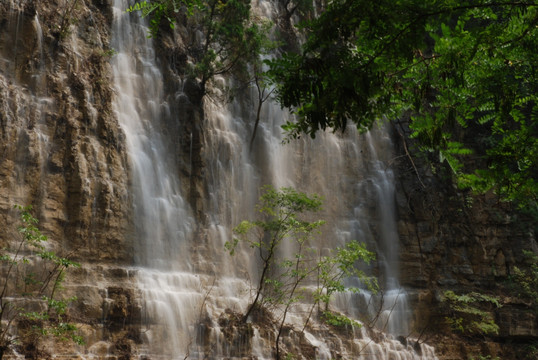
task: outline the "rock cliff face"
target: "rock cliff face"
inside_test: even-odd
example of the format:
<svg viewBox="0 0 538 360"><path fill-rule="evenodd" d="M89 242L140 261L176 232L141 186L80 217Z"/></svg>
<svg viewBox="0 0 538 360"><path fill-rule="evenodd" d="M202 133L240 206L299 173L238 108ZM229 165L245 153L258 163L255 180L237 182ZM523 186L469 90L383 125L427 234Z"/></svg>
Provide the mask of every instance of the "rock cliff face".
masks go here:
<svg viewBox="0 0 538 360"><path fill-rule="evenodd" d="M502 202L493 194L478 196L457 189L452 183L450 170L441 164L428 165L420 155L413 155L414 163L407 157L405 148L412 149L413 142L407 138L405 144L400 134L406 134L405 124L398 124L396 135L402 157L398 167L398 184L397 201L399 212L398 228L402 245L401 259L402 283L407 287L416 291L413 301L415 312L415 331L429 333L437 344L437 354L442 359L464 359L481 355L509 359L523 359L525 355L523 342L529 344L536 340L538 333L538 320L535 310L518 297L511 277L514 267L525 263L524 250L537 251L536 226L532 218ZM478 292L498 296L503 306L491 312L499 328L499 334L488 338L456 337L452 336L443 318L447 313L446 305L441 302L443 293L448 290L463 293Z"/></svg>
<svg viewBox="0 0 538 360"><path fill-rule="evenodd" d="M56 251L72 255L83 266L73 272L66 285L66 293L78 296L70 315L86 339L86 346L56 345L49 351L87 358L133 358L143 353L142 326L146 322L136 279L140 270L135 267L135 231L132 188L133 178L125 136L113 107L114 87L110 60L117 51L110 46L113 8L107 0L0 0L0 243L3 247L16 236L13 204L33 204L42 229L51 239ZM416 158L420 181L415 172L415 166L407 160L402 140L395 131L394 137L398 143L396 193L400 256L400 281L410 294L411 307L414 311L413 332L437 338L442 359L460 359L478 352L507 359L516 358L512 347L501 343L538 337L538 319L521 303L511 301L503 282L508 280L513 266L522 260L521 249L537 248L532 229L492 196L476 197L456 191ZM220 250L213 249L207 239L219 232L219 221L231 223L238 220L225 201L244 186L235 177L228 181L224 169L208 164L232 162L230 153L237 150L239 140L219 141L219 137L229 136L214 124L224 119L206 119L210 106L203 108L198 87L183 77L189 51L178 33L161 36L156 42L157 57L164 81L164 99L175 117L163 124L165 131L175 135L169 149L177 165L177 176L186 188L185 193L196 222L191 252L192 266L207 274L221 270ZM446 341L447 333L439 332L442 313L440 295L446 289L487 291L501 295L506 305L495 313L500 329L499 337L484 342L478 350L464 341ZM331 162L316 161L312 146L305 143L292 154L305 167L291 171L300 179L299 173L312 171L313 177L302 178L304 185L323 193L326 189L319 186L322 170L316 168L336 166ZM250 334L265 330L249 328L223 334L247 349L241 354L248 357L256 346L271 348L271 344L252 344ZM199 325L208 335L218 325L234 329L233 313L223 313L220 319L207 319ZM353 213L353 204L347 199L332 199L327 206L328 221L337 224L339 212L330 212L339 207ZM304 338L290 331L289 346L307 357L315 352L313 345L303 346ZM328 183L338 183L339 178L353 179L359 171L351 158L343 173L332 173ZM212 192L214 185L226 181L230 192ZM262 160L264 152L278 151L267 145L251 156ZM268 163L252 176L263 178L274 164ZM334 146L342 152L357 155L348 143ZM324 332L332 345L340 342L333 332ZM208 212L220 210L218 221L209 218ZM202 342L209 352L210 338ZM216 257L213 262L202 261L209 256ZM250 332L246 339L240 331Z"/></svg>
<svg viewBox="0 0 538 360"><path fill-rule="evenodd" d="M82 6L66 7L62 1L39 2L29 1L1 2L0 52L2 59L0 85L2 143L1 147L0 200L3 208L2 227L7 226L6 210L13 204L34 204L45 230L55 239L61 239L69 250L75 250L82 260L97 261L128 262L132 255L126 239L129 235L129 201L127 165L122 134L111 108L112 93L108 60L112 50L108 48L110 9L104 2L95 1Z"/></svg>
<svg viewBox="0 0 538 360"><path fill-rule="evenodd" d="M132 262L133 254L132 248L131 203L129 191L129 173L125 150L124 137L111 107L112 90L109 58L114 53L109 47L111 9L107 1L0 1L0 161L0 242L3 246L17 238L15 221L18 215L11 210L14 204L33 205L42 230L51 239L50 243L58 254L69 255L83 265L68 280L66 295L76 294L79 299L73 312L73 321L79 323L88 345L105 348L95 352L106 354L113 343L111 332L117 333L128 325L134 299L133 290L128 287L129 275L121 267ZM60 352L74 352L68 347ZM108 340L101 346L100 340Z"/></svg>

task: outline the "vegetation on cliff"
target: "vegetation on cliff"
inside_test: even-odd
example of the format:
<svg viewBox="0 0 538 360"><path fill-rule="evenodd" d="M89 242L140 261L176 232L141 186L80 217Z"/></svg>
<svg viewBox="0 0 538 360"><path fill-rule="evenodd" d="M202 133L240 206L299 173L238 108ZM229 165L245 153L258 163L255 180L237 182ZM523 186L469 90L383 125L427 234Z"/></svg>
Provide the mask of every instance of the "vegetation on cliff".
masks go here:
<svg viewBox="0 0 538 360"><path fill-rule="evenodd" d="M46 336L53 336L62 340L71 340L81 345L84 341L77 333L77 328L66 320L67 305L75 298L63 299L58 296L62 288L62 283L68 268L80 266L68 258L59 256L45 247L48 238L36 227L38 221L30 213L31 207L16 206L20 213L21 224L18 228L20 235L20 240L16 242L14 247L2 249L0 256L0 268L2 272L2 281L0 285L0 360L15 345L22 347L25 354L40 358L39 339Z"/></svg>
<svg viewBox="0 0 538 360"><path fill-rule="evenodd" d="M317 195L309 195L290 188L284 188L277 190L267 186L260 198L257 209L261 216L261 220L243 221L233 230L237 237L225 245L232 256L241 243L247 244L260 259L260 274L255 290L255 296L243 318L245 322L253 311L261 308L281 310L275 343L276 358L281 359L280 342L288 312L295 304L307 297L312 297L313 301L304 325L304 331L317 306L320 317L334 326L360 325L342 314L331 312L328 304L336 292L359 292L358 288L345 286L343 280L347 277L358 277L374 291L377 286L375 279L370 278L355 267L359 261L368 263L376 257L364 245L352 240L342 248L334 249L331 254L323 255L319 248L315 246L315 236L320 234L319 228L326 222L321 220L313 221L304 220L308 213L315 213L321 209L322 201ZM314 290L307 287L315 283Z"/></svg>
<svg viewBox="0 0 538 360"><path fill-rule="evenodd" d="M491 308L496 307L502 307L498 298L479 293L472 292L467 294L458 295L451 291L445 291L443 302L449 307L448 314L445 319L453 331L465 334L476 334L481 335L498 334L499 330L499 326L495 322L494 318L491 312Z"/></svg>

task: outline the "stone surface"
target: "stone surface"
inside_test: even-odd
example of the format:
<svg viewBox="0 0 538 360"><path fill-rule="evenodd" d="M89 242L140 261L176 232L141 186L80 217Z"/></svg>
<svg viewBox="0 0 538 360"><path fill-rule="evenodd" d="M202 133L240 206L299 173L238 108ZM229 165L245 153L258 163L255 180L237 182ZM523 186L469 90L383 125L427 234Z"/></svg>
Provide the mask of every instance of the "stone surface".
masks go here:
<svg viewBox="0 0 538 360"><path fill-rule="evenodd" d="M413 154L413 159L423 186L417 176L399 138L399 151L402 155L398 164L398 192L405 196L406 201L399 201L399 223L401 250L401 281L411 292L418 291L421 295L410 303L415 312L415 331L439 335L439 325L443 325L447 310L441 301L443 291L451 290L461 294L474 291L499 297L503 307L495 310L495 319L500 328L499 336L478 340L485 345L476 349L475 341L464 336L460 338L453 336L451 340L443 339L439 344L437 354L440 359L461 359L480 355L493 357L498 356L502 359L520 359L522 346L517 345L522 337L529 342L536 341L536 316L531 307L521 304L514 304L510 299L514 291L509 285L513 267L524 262L522 249L531 250L536 244L532 220L518 213L492 195L475 196L467 192L461 191L452 186L450 170L441 164L436 165L436 175L428 171L429 165ZM412 149L413 140L407 139L407 146ZM405 123L400 129L408 133ZM450 329L445 328L441 333L450 333Z"/></svg>
<svg viewBox="0 0 538 360"><path fill-rule="evenodd" d="M124 240L129 233L129 193L127 189L128 167L120 128L111 111L110 71L107 57L110 8L102 5L99 9L91 3L77 7L67 15L62 1L21 1L15 5L0 3L0 57L4 60L0 65L0 116L2 144L0 151L2 162L0 169L0 202L3 215L2 227L8 227L6 212L13 204L34 205L44 231L52 238L61 239L61 246L65 252L74 252L84 260L126 262L131 256L129 243Z"/></svg>

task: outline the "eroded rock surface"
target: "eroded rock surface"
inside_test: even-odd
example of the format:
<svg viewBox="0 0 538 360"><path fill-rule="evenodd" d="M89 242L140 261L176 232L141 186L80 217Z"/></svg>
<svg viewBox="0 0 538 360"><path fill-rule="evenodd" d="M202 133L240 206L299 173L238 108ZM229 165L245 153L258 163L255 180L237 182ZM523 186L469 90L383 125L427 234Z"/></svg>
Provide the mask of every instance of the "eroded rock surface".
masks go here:
<svg viewBox="0 0 538 360"><path fill-rule="evenodd" d="M40 228L50 239L49 244L58 253L82 263L82 269L75 271L66 281L66 292L79 296L72 312L73 319L86 335L88 349L103 341L112 345L122 330L131 324L125 324L119 332L117 327L125 322L122 311L131 311L132 304L111 290L119 286L130 288L128 275L112 276L110 264L117 268L131 263L132 253L130 217L131 207L128 187L129 169L122 132L111 109L112 91L109 58L114 52L108 47L111 15L111 9L106 1L79 1L75 7L67 6L65 1L16 1L0 1L0 229L0 245L4 246L17 237L16 230L18 214L12 210L13 204L33 205L35 215L40 221ZM64 351L76 353L82 349L63 345Z"/></svg>

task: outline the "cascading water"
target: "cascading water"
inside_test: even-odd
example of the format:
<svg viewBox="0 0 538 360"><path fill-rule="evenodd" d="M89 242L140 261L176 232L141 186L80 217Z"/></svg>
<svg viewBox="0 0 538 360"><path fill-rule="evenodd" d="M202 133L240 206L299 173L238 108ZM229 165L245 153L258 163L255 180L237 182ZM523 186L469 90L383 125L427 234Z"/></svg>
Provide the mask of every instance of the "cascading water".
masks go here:
<svg viewBox="0 0 538 360"><path fill-rule="evenodd" d="M363 145L360 158L362 159L365 178L357 182L358 203L354 208L354 217L350 225L354 237L366 242L376 249L380 286L380 293L372 295L367 289L363 290L357 303L364 304L354 310L357 316L366 307L368 311L368 318L375 319L374 323L379 330L386 331L393 335L407 337L409 333L410 310L407 305L407 294L405 289L401 288L398 281L399 277L398 271L399 267L399 242L396 217L394 175L390 167L390 157L393 153L391 140L386 131L375 128L361 138Z"/></svg>
<svg viewBox="0 0 538 360"><path fill-rule="evenodd" d="M115 111L125 133L130 158L132 163L136 233L139 248L137 263L141 265L159 269L177 268L185 264L180 262L173 264L168 261L170 254L180 254L188 236L192 232L190 215L181 194L177 173L171 154L167 153L167 139L162 136L166 122L170 120L169 107L163 99L162 76L155 62L154 54L150 39L146 39L147 28L138 23L129 22L130 16L123 10L128 6L126 1L115 1L113 31L116 35L112 44L118 52L113 61L114 77L117 93L115 104Z"/></svg>
<svg viewBox="0 0 538 360"><path fill-rule="evenodd" d="M226 105L206 104L207 127L206 131L207 151L208 222L204 239L194 238L196 224L184 199L184 190L178 179L178 170L168 149L173 148L171 137L166 136L165 123L175 121L164 98L162 75L157 65L151 41L145 36L147 30L140 19L123 11L128 5L125 0L114 0L114 15L111 46L117 51L113 61L114 81L116 89L115 110L124 132L131 164L136 248L136 275L141 293L143 309L143 335L147 348L140 351L154 358L174 359L193 358L230 358L247 356L238 349L248 348L253 357L271 359L272 346L255 327L251 343L228 345L217 320L228 308L241 313L249 303L256 272L256 261L248 253L241 253L232 258L224 251L224 243L231 238L231 228L252 214L260 185L295 186L301 191L318 193L326 198L323 216L332 226L325 230L321 247L328 248L356 239L377 247L380 268L385 280L385 301L390 331L406 335L405 320L400 325L395 319L405 317L404 294L397 286L397 236L395 221L392 176L378 152L391 153L386 149L376 149L387 137L379 133L360 138L352 129L344 136L323 133L315 140L301 140L283 147L280 126L288 115L272 102L265 104L253 151L248 150L254 114L245 101ZM364 331L354 342L355 346L366 350L356 356L366 359L434 359L433 351L426 347L421 357L394 339L374 344ZM331 358L329 345L312 333L305 331L305 338L317 349L316 358ZM343 297L334 304L349 314L359 310L356 299ZM298 310L290 316L290 323L302 321L304 314ZM194 248L204 248L203 255L193 256ZM266 11L272 12L270 3L264 3ZM373 188L375 196L368 195Z"/></svg>
<svg viewBox="0 0 538 360"><path fill-rule="evenodd" d="M377 215L379 222L379 254L384 277L384 287L385 291L376 311L382 312L377 326L397 336L408 336L409 332L408 326L410 311L407 305L407 295L404 289L400 287L398 280L399 276L398 272L399 266L399 240L397 230L395 203L395 191L393 173L387 165L389 159L381 159L375 146L371 133L367 134L370 153L372 178L369 182L370 186L374 186L378 204ZM388 143L383 150L385 154L391 154L390 139L386 135L383 142Z"/></svg>
<svg viewBox="0 0 538 360"><path fill-rule="evenodd" d="M127 1L116 0L114 4L113 37L112 47L118 51L113 63L114 77L117 94L115 109L119 121L126 136L126 142L131 163L135 232L135 261L138 266L137 275L145 306L143 322L147 342L150 347L148 351L166 356L177 356L182 358L190 342L188 330L192 323L192 313L201 296L199 281L194 274L184 272L189 268L187 240L193 233L193 221L182 195L173 158L167 150L167 142L172 139L163 137L165 123L171 120L168 106L163 99L162 76L156 64L151 40L146 38L147 29L137 18L126 13Z"/></svg>

